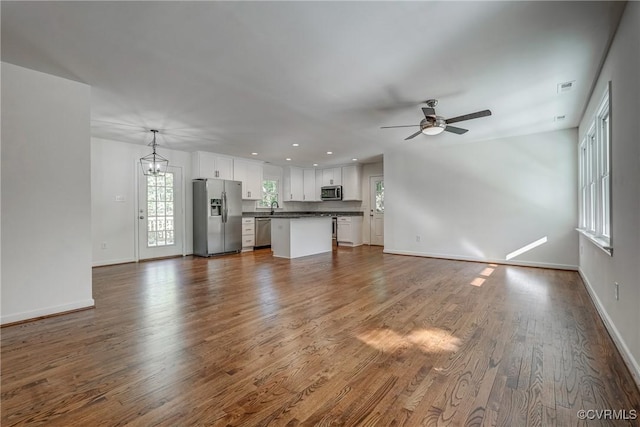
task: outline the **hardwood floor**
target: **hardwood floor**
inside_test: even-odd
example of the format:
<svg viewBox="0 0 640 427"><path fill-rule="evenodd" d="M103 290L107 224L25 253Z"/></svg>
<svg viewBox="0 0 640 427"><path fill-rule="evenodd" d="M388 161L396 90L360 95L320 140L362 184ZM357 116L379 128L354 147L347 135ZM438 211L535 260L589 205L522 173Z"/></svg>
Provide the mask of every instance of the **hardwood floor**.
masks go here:
<svg viewBox="0 0 640 427"><path fill-rule="evenodd" d="M625 410L628 419L635 410L640 417L640 394L600 321L576 272L388 255L379 248L362 246L294 260L273 259L269 250L207 259L190 257L96 268L92 273L96 309L2 328L1 424L63 426L130 425L343 426L496 425L503 426L638 425L638 420L579 420L577 410Z"/></svg>

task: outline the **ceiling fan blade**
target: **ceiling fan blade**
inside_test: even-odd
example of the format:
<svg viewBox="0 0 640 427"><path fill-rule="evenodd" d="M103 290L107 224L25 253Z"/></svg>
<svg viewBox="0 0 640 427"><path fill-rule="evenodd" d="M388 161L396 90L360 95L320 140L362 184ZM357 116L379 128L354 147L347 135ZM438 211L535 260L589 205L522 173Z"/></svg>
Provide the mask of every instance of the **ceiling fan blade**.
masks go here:
<svg viewBox="0 0 640 427"><path fill-rule="evenodd" d="M445 126L447 127L443 130L457 134L463 134L469 131L466 129L450 126Z"/></svg>
<svg viewBox="0 0 640 427"><path fill-rule="evenodd" d="M434 108L428 107L423 107L422 110L425 116L426 117L430 116L434 116L436 115L435 110Z"/></svg>
<svg viewBox="0 0 640 427"><path fill-rule="evenodd" d="M490 110L482 110L484 111L480 111L473 113L464 115L448 119L446 119L446 124L459 122L478 118L489 116L492 114Z"/></svg>
<svg viewBox="0 0 640 427"><path fill-rule="evenodd" d="M408 125L390 126L384 126L380 128L382 129L395 128L408 127L412 127L421 126L418 124L414 125Z"/></svg>
<svg viewBox="0 0 640 427"><path fill-rule="evenodd" d="M421 134L422 132L421 130L413 134L406 138L404 139L407 140L411 139Z"/></svg>

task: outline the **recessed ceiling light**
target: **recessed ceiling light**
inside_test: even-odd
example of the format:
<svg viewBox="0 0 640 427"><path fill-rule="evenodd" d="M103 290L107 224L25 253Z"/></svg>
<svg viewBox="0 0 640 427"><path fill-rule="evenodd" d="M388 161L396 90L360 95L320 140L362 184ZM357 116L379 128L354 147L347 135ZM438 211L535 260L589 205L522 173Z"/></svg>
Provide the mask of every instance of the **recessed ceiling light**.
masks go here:
<svg viewBox="0 0 640 427"><path fill-rule="evenodd" d="M316 163L313 164L314 168L315 167L319 165Z"/></svg>
<svg viewBox="0 0 640 427"><path fill-rule="evenodd" d="M256 152L252 152L251 155L256 156L259 154Z"/></svg>
<svg viewBox="0 0 640 427"><path fill-rule="evenodd" d="M289 158L284 159L287 161L291 161L293 159Z"/></svg>
<svg viewBox="0 0 640 427"><path fill-rule="evenodd" d="M297 143L293 143L292 145L293 147L297 147L300 145Z"/></svg>
<svg viewBox="0 0 640 427"><path fill-rule="evenodd" d="M356 161L359 159L356 158L352 158L352 161Z"/></svg>
<svg viewBox="0 0 640 427"><path fill-rule="evenodd" d="M334 153L331 151L327 151L328 156L329 155L332 155Z"/></svg>

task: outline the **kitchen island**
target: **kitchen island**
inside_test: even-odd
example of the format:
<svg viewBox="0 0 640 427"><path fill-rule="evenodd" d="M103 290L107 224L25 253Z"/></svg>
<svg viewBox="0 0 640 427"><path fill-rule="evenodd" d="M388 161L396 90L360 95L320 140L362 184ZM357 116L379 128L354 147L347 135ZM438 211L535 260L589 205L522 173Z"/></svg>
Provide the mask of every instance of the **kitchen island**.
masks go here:
<svg viewBox="0 0 640 427"><path fill-rule="evenodd" d="M274 216L271 220L271 248L275 257L288 258L294 258L328 252L332 252L332 218L328 216Z"/></svg>

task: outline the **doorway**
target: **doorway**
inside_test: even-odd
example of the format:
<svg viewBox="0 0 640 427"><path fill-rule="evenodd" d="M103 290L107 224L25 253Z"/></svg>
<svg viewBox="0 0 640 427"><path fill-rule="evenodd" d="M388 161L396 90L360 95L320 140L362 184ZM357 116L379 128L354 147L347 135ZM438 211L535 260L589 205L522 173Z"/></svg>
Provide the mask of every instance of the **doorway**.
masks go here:
<svg viewBox="0 0 640 427"><path fill-rule="evenodd" d="M169 166L165 176L144 176L139 167L137 220L138 224L138 260L184 255L184 237L182 168Z"/></svg>
<svg viewBox="0 0 640 427"><path fill-rule="evenodd" d="M369 178L370 184L370 241L370 245L375 245L384 246L384 181L383 176L372 176Z"/></svg>

